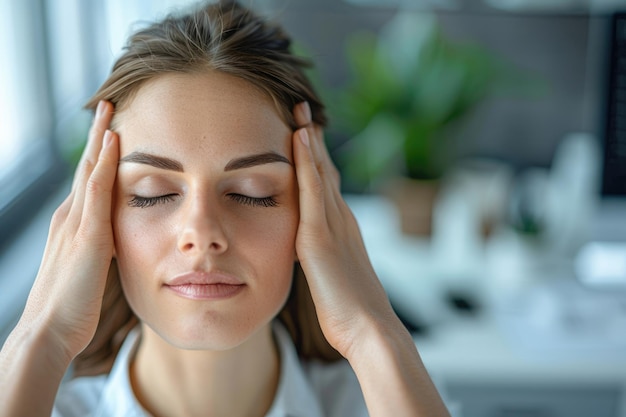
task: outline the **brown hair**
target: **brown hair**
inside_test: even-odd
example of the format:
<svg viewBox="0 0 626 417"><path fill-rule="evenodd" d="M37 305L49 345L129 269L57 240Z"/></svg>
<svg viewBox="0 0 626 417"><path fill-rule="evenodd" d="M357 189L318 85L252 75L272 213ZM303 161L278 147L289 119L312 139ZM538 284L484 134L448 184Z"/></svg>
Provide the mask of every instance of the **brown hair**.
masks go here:
<svg viewBox="0 0 626 417"><path fill-rule="evenodd" d="M191 73L214 70L230 74L248 81L271 97L279 113L292 129L296 127L292 112L296 104L306 100L310 104L314 122L323 127L327 121L321 101L304 73L309 61L290 53L290 39L280 27L269 23L234 1L221 1L216 4L206 4L191 12L181 15L171 15L131 36L122 55L116 62L109 77L85 106L94 111L100 99L111 101L118 112L128 105L134 95L145 82L158 76L170 73ZM94 338L85 350L74 359L74 376L91 375L109 372L123 340L138 321L127 302L121 288L117 266L114 260L111 265L104 296L100 320ZM289 331L300 357L333 362L342 356L328 344L321 330L306 279L300 265L296 263L291 291L279 317Z"/></svg>

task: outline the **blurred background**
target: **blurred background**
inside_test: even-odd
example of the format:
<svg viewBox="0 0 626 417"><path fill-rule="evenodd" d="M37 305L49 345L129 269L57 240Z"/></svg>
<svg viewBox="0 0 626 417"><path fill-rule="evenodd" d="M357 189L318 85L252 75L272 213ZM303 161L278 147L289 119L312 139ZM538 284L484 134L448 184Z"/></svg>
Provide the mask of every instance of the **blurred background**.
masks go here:
<svg viewBox="0 0 626 417"><path fill-rule="evenodd" d="M294 49L316 63L310 74L326 103L332 121L326 132L327 145L342 174L343 191L361 226L372 261L397 312L413 334L424 361L458 417L626 416L626 13L626 0L243 0L259 12L282 24L295 39ZM144 24L194 2L186 0L26 0L19 2L0 0L0 291L0 341L4 341L19 316L43 253L50 216L65 194L93 116L81 108L107 76L128 35Z"/></svg>

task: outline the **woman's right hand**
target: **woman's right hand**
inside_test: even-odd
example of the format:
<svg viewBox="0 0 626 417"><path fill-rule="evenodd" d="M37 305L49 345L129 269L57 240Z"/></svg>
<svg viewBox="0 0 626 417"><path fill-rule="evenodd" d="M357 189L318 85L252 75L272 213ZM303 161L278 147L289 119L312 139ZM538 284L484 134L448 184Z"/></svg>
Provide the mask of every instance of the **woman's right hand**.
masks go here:
<svg viewBox="0 0 626 417"><path fill-rule="evenodd" d="M21 322L27 321L27 326L45 330L63 354L68 356L62 359L71 360L87 346L94 336L99 319L103 295L109 268L114 252L113 234L111 222L112 194L119 158L119 137L108 129L113 113L113 104L103 100L98 106L86 147L77 168L70 194L55 212L51 222L48 239L40 268L28 299Z"/></svg>

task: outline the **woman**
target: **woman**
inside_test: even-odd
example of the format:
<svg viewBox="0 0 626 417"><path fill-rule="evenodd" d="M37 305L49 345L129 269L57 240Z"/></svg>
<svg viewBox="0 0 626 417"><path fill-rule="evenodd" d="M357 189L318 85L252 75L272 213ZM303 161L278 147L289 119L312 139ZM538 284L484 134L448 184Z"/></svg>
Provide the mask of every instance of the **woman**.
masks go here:
<svg viewBox="0 0 626 417"><path fill-rule="evenodd" d="M55 213L41 267L21 319L0 352L2 416L86 415L225 416L437 416L448 415L420 360L411 337L394 314L369 261L355 220L340 194L338 174L325 149L321 131L326 121L322 104L302 72L305 62L289 53L289 39L280 28L268 24L235 2L225 1L179 17L169 17L132 36L108 79L88 104L96 113L89 139L69 196ZM66 371L72 362L75 379L58 389Z"/></svg>

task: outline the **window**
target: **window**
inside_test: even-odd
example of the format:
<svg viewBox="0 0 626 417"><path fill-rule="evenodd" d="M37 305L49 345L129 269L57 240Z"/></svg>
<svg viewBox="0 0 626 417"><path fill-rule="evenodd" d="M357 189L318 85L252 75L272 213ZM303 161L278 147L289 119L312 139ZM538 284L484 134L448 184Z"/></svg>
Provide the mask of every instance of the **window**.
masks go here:
<svg viewBox="0 0 626 417"><path fill-rule="evenodd" d="M195 0L140 0L129 2L122 0L34 0L12 1L0 0L0 138L0 250L11 238L33 216L45 197L58 189L71 172L72 163L76 162L86 139L92 115L81 107L106 78L128 35L146 23L161 17L177 8L189 5Z"/></svg>
<svg viewBox="0 0 626 417"><path fill-rule="evenodd" d="M0 245L4 243L21 222L28 219L32 211L23 208L34 205L28 201L29 192L41 196L44 189L51 187L41 180L54 181L59 179L50 172L60 172L50 133L52 129L52 117L49 100L46 67L46 52L44 42L44 29L40 4L35 0L28 0L18 2L0 1L0 56L3 63L0 68L0 141L2 149L0 153Z"/></svg>

